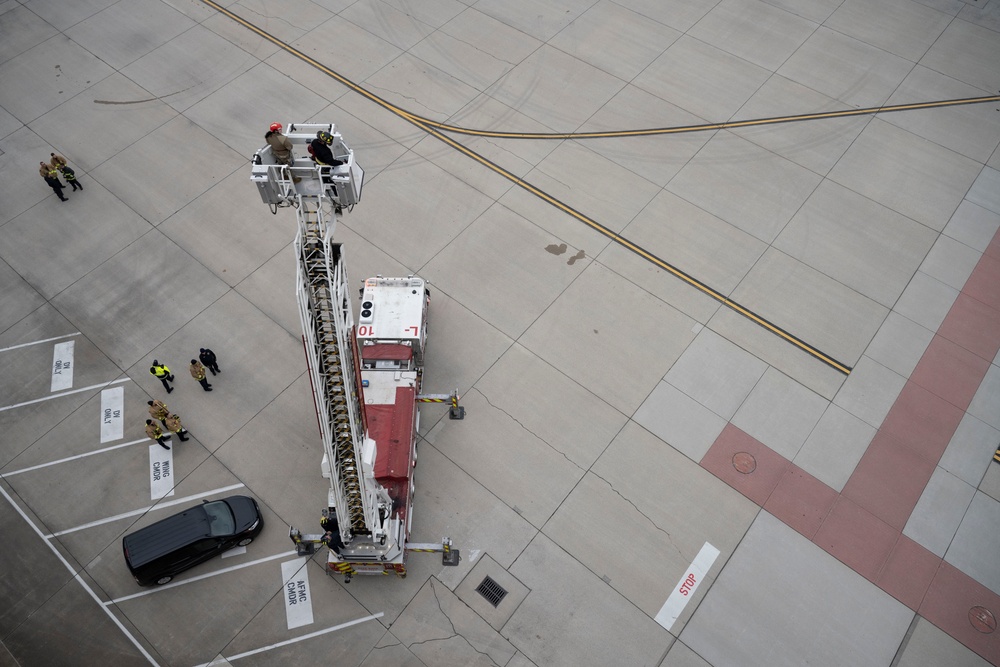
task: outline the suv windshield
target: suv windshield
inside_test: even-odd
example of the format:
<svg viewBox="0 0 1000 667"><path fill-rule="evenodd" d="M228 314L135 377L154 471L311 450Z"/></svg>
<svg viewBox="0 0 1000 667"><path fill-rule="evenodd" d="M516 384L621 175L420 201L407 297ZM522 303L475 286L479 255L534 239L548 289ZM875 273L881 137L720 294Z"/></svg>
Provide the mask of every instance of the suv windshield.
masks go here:
<svg viewBox="0 0 1000 667"><path fill-rule="evenodd" d="M210 534L215 537L232 535L235 531L235 519L233 513L225 502L221 501L215 501L213 502L205 503L203 507L208 516L210 528Z"/></svg>

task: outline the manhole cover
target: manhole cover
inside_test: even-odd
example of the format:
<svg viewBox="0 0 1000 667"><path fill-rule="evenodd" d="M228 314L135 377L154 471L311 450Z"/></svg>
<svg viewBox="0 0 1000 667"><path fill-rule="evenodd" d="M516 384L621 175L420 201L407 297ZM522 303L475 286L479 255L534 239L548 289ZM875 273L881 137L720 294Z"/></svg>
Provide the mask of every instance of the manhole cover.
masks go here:
<svg viewBox="0 0 1000 667"><path fill-rule="evenodd" d="M497 607L508 592L488 575L475 590L484 597L492 606Z"/></svg>
<svg viewBox="0 0 1000 667"><path fill-rule="evenodd" d="M744 452L738 452L733 457L732 462L735 469L739 472L745 474L750 474L756 469L756 460L750 453Z"/></svg>
<svg viewBox="0 0 1000 667"><path fill-rule="evenodd" d="M969 619L973 627L978 631L985 634L989 634L996 630L997 624L996 618L990 610L980 606L975 606L969 610Z"/></svg>

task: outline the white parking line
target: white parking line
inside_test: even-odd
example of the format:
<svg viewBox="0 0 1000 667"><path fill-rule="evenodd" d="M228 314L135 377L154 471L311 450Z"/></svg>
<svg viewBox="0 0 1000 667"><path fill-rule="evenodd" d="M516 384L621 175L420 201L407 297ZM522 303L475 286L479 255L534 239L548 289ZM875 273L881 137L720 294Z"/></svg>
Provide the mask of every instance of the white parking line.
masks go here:
<svg viewBox="0 0 1000 667"><path fill-rule="evenodd" d="M126 377L115 380L70 391L68 391L21 403L2 407L0 407L0 412L62 397L82 392L98 389L102 389L113 384L117 384L123 382L130 381L132 378Z"/></svg>
<svg viewBox="0 0 1000 667"><path fill-rule="evenodd" d="M142 439L120 444L65 458L5 473L0 473L0 478L4 478L59 464L114 450L125 447L148 442L147 438Z"/></svg>
<svg viewBox="0 0 1000 667"><path fill-rule="evenodd" d="M75 333L49 338L12 346L5 348L0 348L0 353L24 347L41 344L53 341L80 335L80 331Z"/></svg>
<svg viewBox="0 0 1000 667"><path fill-rule="evenodd" d="M228 567L217 571L160 586L134 594L114 599L102 604L108 605L115 604L136 598L146 596L172 588L191 583L237 570L280 558L285 558L296 555L296 551L289 551L258 559L250 562Z"/></svg>
<svg viewBox="0 0 1000 667"><path fill-rule="evenodd" d="M379 613L357 619L335 626L304 635L299 637L256 649L232 656L226 657L224 659L231 662L241 658L271 650L336 631L355 625L380 618L384 615L383 611ZM199 665L196 667L210 667L210 665L219 664L214 661Z"/></svg>
<svg viewBox="0 0 1000 667"><path fill-rule="evenodd" d="M225 487L149 506L128 512L87 523L82 525L60 531L44 536L47 540L59 536L116 521L121 519L143 514L149 511L167 508L211 495L244 487L244 484L240 483Z"/></svg>
<svg viewBox="0 0 1000 667"><path fill-rule="evenodd" d="M1 485L0 492L11 506L15 509L22 518L43 541L89 595L105 612L113 622L133 644L144 657L155 667L160 667L154 659L108 608L102 602L94 592L60 553L53 544L46 539L38 528L13 500Z"/></svg>

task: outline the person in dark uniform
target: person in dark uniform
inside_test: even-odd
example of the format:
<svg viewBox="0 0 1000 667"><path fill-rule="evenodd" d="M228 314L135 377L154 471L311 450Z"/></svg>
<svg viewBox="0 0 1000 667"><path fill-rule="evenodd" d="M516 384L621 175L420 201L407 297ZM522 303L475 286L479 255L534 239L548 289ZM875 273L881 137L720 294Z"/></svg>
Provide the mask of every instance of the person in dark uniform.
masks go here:
<svg viewBox="0 0 1000 667"><path fill-rule="evenodd" d="M325 531L321 540L327 547L339 555L341 550L344 546L339 531L339 523L335 514L322 517L320 522L321 528Z"/></svg>
<svg viewBox="0 0 1000 667"><path fill-rule="evenodd" d="M167 382L174 382L174 377L167 366L159 364L158 360L154 360L149 372L160 380L168 393L172 392L173 388Z"/></svg>
<svg viewBox="0 0 1000 667"><path fill-rule="evenodd" d="M166 444L166 440L171 437L168 435L164 435L158 424L155 424L151 419L147 419L145 430L147 437L157 442L165 449L169 450L170 446Z"/></svg>
<svg viewBox="0 0 1000 667"><path fill-rule="evenodd" d="M204 364L207 369L212 372L213 376L222 371L218 367L216 355L211 349L201 348L199 356L200 361Z"/></svg>
<svg viewBox="0 0 1000 667"><path fill-rule="evenodd" d="M78 189L82 191L82 185L78 183L75 175L75 171L67 165L63 165L60 169L68 184L71 185L74 192Z"/></svg>
<svg viewBox="0 0 1000 667"><path fill-rule="evenodd" d="M334 138L330 133L324 131L320 131L310 145L312 150L312 157L317 164L327 166L336 166L343 165L344 162L335 158L330 147L332 145Z"/></svg>
<svg viewBox="0 0 1000 667"><path fill-rule="evenodd" d="M206 369L198 360L192 359L189 369L190 374L194 379L198 380L202 387L206 391L212 391L212 388L207 379Z"/></svg>
<svg viewBox="0 0 1000 667"><path fill-rule="evenodd" d="M61 201L67 201L62 192L64 186L58 178L58 171L52 168L44 162L40 162L40 167L39 172L45 181L53 190Z"/></svg>

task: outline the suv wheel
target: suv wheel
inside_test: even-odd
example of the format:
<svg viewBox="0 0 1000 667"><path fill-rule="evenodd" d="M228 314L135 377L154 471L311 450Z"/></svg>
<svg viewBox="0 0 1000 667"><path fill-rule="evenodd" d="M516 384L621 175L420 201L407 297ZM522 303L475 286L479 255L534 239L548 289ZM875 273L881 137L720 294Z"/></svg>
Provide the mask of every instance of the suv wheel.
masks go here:
<svg viewBox="0 0 1000 667"><path fill-rule="evenodd" d="M239 546L246 546L252 542L254 538L250 538L248 537L241 540L236 544Z"/></svg>
<svg viewBox="0 0 1000 667"><path fill-rule="evenodd" d="M159 578L155 582L156 585L163 585L169 583L173 578L173 576L168 575Z"/></svg>

